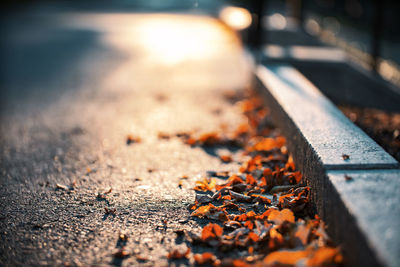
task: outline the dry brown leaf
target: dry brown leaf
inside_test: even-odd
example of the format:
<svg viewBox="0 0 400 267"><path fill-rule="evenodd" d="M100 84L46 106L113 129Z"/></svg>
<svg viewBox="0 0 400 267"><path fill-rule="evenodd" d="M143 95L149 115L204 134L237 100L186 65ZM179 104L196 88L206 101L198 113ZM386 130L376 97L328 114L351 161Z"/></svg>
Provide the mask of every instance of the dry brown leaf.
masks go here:
<svg viewBox="0 0 400 267"><path fill-rule="evenodd" d="M131 254L124 248L126 247L121 247L123 248L117 249L119 250L114 253L113 252L113 256L116 258L120 258L121 259L129 256Z"/></svg>
<svg viewBox="0 0 400 267"><path fill-rule="evenodd" d="M220 155L220 160L225 163L228 163L233 161L232 156L228 155Z"/></svg>
<svg viewBox="0 0 400 267"><path fill-rule="evenodd" d="M223 228L217 224L211 223L210 223L204 227L202 231L201 238L204 241L206 241L210 239L218 239L222 236L223 232Z"/></svg>
<svg viewBox="0 0 400 267"><path fill-rule="evenodd" d="M202 192L211 191L214 189L215 189L217 182L216 184L216 179L212 178L210 179L204 178L203 181L196 181L196 187L195 185L194 190L199 191L204 191Z"/></svg>
<svg viewBox="0 0 400 267"><path fill-rule="evenodd" d="M309 259L307 260L306 265L310 267L325 266L329 264L338 264L342 262L343 261L342 257L338 248L324 247L320 247L317 251L313 252Z"/></svg>
<svg viewBox="0 0 400 267"><path fill-rule="evenodd" d="M200 265L211 264L216 260L216 258L214 254L210 252L205 252L201 254L195 254L194 257L195 262Z"/></svg>
<svg viewBox="0 0 400 267"><path fill-rule="evenodd" d="M282 250L280 251L276 251L271 253L265 257L263 261L265 264L269 264L274 265L272 264L281 265L296 265L296 263L300 260L305 258L309 255L309 251L304 250L292 251L286 250Z"/></svg>
<svg viewBox="0 0 400 267"><path fill-rule="evenodd" d="M280 148L285 145L286 141L287 140L283 137L279 136L275 138L268 137L264 138L258 142L253 146L248 150L252 151L269 151L273 149L277 149Z"/></svg>
<svg viewBox="0 0 400 267"><path fill-rule="evenodd" d="M129 134L126 139L126 144L129 145L135 143L140 143L142 141L140 137L135 136L131 134Z"/></svg>
<svg viewBox="0 0 400 267"><path fill-rule="evenodd" d="M308 241L308 238L310 233L310 229L307 224L306 226L303 222L302 224L299 224L297 228L295 233L295 237L299 239L303 245L303 246L307 245Z"/></svg>
<svg viewBox="0 0 400 267"><path fill-rule="evenodd" d="M268 217L268 221L271 221L275 223L276 224L281 224L285 221L287 221L293 223L295 222L295 218L293 212L289 209L283 209L282 211L274 210L272 210Z"/></svg>

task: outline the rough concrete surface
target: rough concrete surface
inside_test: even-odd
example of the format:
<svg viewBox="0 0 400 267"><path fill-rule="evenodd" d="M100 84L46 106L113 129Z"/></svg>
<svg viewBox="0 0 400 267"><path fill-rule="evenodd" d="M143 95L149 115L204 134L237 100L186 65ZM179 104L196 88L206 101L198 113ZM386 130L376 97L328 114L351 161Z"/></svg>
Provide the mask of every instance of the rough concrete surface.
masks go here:
<svg viewBox="0 0 400 267"><path fill-rule="evenodd" d="M309 144L311 144L326 169L350 169L393 168L398 167L398 162L386 152L348 119L302 75L294 68L284 64L277 64L266 67L260 65L257 70L257 75L290 118L297 126L302 134Z"/></svg>
<svg viewBox="0 0 400 267"><path fill-rule="evenodd" d="M388 266L399 266L400 262L400 196L398 192L400 192L400 170L371 170L367 171L329 171L328 174L329 179L340 196L350 214L355 218L360 229L367 238L368 245L370 245L379 257L381 262ZM337 233L344 240L353 234L341 232ZM361 254L356 256L362 257ZM358 243L354 242L355 246Z"/></svg>
<svg viewBox="0 0 400 267"><path fill-rule="evenodd" d="M158 132L203 131L220 129L220 124L234 125L245 118L223 96L223 91L240 89L248 83L250 74L248 62L235 36L213 20L181 15L161 16L154 26L145 14L60 14L46 17L26 16L22 26L17 20L9 22L9 27L19 29L9 32L6 44L8 56L2 67L10 72L1 87L3 107L1 113L0 163L1 167L0 206L0 266L93 265L99 266L139 264L160 266L168 263L165 256L168 250L181 242L173 231L184 228L199 229L198 221L182 224L189 216L186 206L194 200L193 183L208 170L233 170L239 166L232 164L223 164L215 155L200 148L191 148L176 138L161 140L157 138ZM122 261L111 257L116 250L119 231L126 231L129 236L127 247L131 253L145 257L148 261L139 261L133 255ZM174 33L167 29L177 29L199 38L193 43L173 43ZM139 136L143 142L126 145L127 134ZM74 180L77 184L73 190L56 189L57 183L69 186ZM106 191L111 187L112 191L105 200L96 198L97 193ZM178 183L183 175L189 176L180 190ZM116 209L116 215L106 215L105 208ZM55 52L47 55L50 48Z"/></svg>

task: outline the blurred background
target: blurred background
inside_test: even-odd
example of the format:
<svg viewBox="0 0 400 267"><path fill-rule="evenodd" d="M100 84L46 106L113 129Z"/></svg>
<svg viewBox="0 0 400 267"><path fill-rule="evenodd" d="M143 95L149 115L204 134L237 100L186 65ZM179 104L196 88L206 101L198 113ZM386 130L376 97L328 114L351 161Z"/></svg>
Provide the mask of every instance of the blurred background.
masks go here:
<svg viewBox="0 0 400 267"><path fill-rule="evenodd" d="M25 86L50 80L54 73L61 71L73 57L77 57L95 42L96 32L111 28L125 29L126 37L134 31L130 24L135 24L139 20L129 18L129 14L142 14L142 19L147 15L148 21L154 22L141 24L141 33L148 32L147 37L137 37L142 39L142 46L151 46L167 55L172 63L201 54L200 50L213 50L212 46L201 43L200 39L216 40L218 33L205 27L198 36L201 23L183 28L184 20L164 24L159 18L164 14L183 14L216 19L239 37L243 45L244 50L250 52L259 63L283 62L293 64L337 104L345 104L399 111L400 91L400 19L397 15L400 10L400 3L396 1L362 0L254 0L250 1L236 0L187 0L183 1L169 0L71 1L7 1L2 3L1 30L1 90L3 100L16 95ZM103 14L114 14L109 22L104 18ZM132 38L128 37L120 44L132 42ZM64 47L62 53L57 52Z"/></svg>

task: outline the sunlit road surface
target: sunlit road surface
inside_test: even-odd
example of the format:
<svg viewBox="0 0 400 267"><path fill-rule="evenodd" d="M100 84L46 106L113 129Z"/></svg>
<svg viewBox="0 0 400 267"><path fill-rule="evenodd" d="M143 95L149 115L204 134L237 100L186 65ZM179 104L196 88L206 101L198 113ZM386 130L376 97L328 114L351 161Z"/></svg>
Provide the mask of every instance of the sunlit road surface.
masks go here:
<svg viewBox="0 0 400 267"><path fill-rule="evenodd" d="M130 237L127 246L128 251L148 259L140 264L154 266L167 265L166 253L177 241L174 231L178 229L198 229L194 221L182 224L189 216L186 205L194 200L193 184L209 170L234 170L238 165L221 163L219 159L200 148L192 148L182 143L180 139L160 140L156 137L160 131L172 134L183 131L200 131L219 130L222 124L234 126L243 119L236 108L225 100L224 92L243 88L248 85L250 78L250 62L235 34L218 21L204 16L155 14L66 14L37 19L30 18L27 23L14 25L17 30L7 33L7 51L2 70L7 75L2 84L1 138L0 235L0 265L94 265L98 266L139 264L133 255L121 261L113 259L112 253L116 251L118 232L125 230ZM143 142L127 146L125 139L129 133L141 137ZM56 190L56 183L69 186L75 179L77 184L73 191ZM96 199L97 192L103 192L112 187L108 202ZM107 216L103 207L116 208L116 216ZM189 176L180 190L178 183L183 175ZM162 220L167 220L167 228L163 225Z"/></svg>

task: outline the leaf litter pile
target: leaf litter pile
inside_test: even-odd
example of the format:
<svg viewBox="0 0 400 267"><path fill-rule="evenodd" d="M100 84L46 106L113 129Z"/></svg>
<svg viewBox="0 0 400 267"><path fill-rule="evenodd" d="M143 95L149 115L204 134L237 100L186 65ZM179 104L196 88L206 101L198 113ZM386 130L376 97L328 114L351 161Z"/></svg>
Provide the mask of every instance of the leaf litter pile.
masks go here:
<svg viewBox="0 0 400 267"><path fill-rule="evenodd" d="M340 249L333 246L325 231L325 223L316 215L312 215L308 207L310 188L302 184L302 174L296 170L295 165L285 146L286 140L268 123L267 112L261 100L253 93L249 92L236 103L247 118L247 122L240 125L232 132L216 132L204 133L196 137L191 134L182 133L178 135L187 145L206 147L224 146L238 148L245 160L239 161L240 167L238 173L231 173L224 171L209 171L207 177L195 184L196 197L194 203L190 205L191 217L205 224L200 233L188 231L179 232L193 248L201 248L202 253L192 253L190 248L185 249L177 248L171 250L167 256L170 261L185 259L193 264L213 266L340 266L343 260ZM234 162L233 155L226 154L219 157L223 163ZM165 133L161 136L165 140Z"/></svg>

